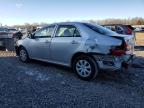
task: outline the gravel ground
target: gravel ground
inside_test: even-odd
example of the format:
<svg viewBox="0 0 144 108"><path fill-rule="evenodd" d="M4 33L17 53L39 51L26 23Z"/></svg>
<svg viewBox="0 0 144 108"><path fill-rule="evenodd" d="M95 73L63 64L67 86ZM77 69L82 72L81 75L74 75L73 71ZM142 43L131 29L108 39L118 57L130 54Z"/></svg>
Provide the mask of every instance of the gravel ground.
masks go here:
<svg viewBox="0 0 144 108"><path fill-rule="evenodd" d="M33 61L27 64L21 63L18 59L13 52L0 52L0 108L144 108L144 52L142 48L137 48L136 52L135 52L137 56L130 69L126 71L122 72L101 72L95 80L90 82L80 80L78 77L67 68L59 66L41 62Z"/></svg>

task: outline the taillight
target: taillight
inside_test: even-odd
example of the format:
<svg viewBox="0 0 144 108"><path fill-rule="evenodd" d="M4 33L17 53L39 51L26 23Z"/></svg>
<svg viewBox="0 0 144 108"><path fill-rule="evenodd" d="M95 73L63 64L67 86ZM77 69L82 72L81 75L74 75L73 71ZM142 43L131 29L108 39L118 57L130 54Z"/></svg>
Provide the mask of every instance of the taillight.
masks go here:
<svg viewBox="0 0 144 108"><path fill-rule="evenodd" d="M131 34L130 35L132 34L132 30L131 29L127 27L127 34Z"/></svg>
<svg viewBox="0 0 144 108"><path fill-rule="evenodd" d="M128 40L125 42L124 51L125 49L125 54L131 54L131 51L132 47L133 46L129 45L129 41Z"/></svg>
<svg viewBox="0 0 144 108"><path fill-rule="evenodd" d="M111 54L111 55L116 56L121 56L125 54L125 51L124 50L112 49L110 50Z"/></svg>
<svg viewBox="0 0 144 108"><path fill-rule="evenodd" d="M111 55L116 56L122 56L127 54L131 54L132 52L132 46L130 44L130 40L126 40L126 42L125 40L121 46L115 46L111 47L110 52Z"/></svg>
<svg viewBox="0 0 144 108"><path fill-rule="evenodd" d="M116 47L112 47L110 50L110 54L114 56L121 56L125 54L125 50L121 49L121 46L114 46Z"/></svg>

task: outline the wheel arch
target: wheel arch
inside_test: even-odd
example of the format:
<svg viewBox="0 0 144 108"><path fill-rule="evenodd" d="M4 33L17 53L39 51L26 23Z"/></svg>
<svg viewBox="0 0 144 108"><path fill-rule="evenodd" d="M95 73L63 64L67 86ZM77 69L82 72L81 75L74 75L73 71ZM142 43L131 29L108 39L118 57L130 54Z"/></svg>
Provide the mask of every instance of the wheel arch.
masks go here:
<svg viewBox="0 0 144 108"><path fill-rule="evenodd" d="M15 50L16 48L16 55L20 56L19 55L19 52L21 48L24 48L26 51L26 48L22 45L18 46L16 46Z"/></svg>
<svg viewBox="0 0 144 108"><path fill-rule="evenodd" d="M94 61L95 60L94 56L92 54L83 52L78 52L74 54L71 59L70 65L72 68L73 63L75 59L76 58L83 55L91 57Z"/></svg>

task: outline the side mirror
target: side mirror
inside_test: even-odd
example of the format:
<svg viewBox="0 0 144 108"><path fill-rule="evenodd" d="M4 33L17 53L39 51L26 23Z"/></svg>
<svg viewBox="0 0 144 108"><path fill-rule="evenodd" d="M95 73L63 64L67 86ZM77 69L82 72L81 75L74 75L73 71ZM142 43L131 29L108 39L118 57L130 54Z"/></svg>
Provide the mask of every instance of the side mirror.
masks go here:
<svg viewBox="0 0 144 108"><path fill-rule="evenodd" d="M31 33L29 37L32 39L36 38L35 37L35 33L32 33L32 35Z"/></svg>

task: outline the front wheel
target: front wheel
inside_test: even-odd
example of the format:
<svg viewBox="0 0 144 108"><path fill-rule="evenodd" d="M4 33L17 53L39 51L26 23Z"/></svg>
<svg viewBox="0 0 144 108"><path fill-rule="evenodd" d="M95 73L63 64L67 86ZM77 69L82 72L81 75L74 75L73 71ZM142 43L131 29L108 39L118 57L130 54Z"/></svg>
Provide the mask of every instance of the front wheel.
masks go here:
<svg viewBox="0 0 144 108"><path fill-rule="evenodd" d="M23 48L20 48L19 53L19 58L21 61L27 63L25 62L29 62L29 57L27 52L25 48L21 47Z"/></svg>
<svg viewBox="0 0 144 108"><path fill-rule="evenodd" d="M95 60L92 58L88 56L81 56L79 57L78 57L74 60L73 65L74 66L72 66L74 71L78 76L79 77L84 80L88 80L87 81L94 79L97 75L99 70L98 68L98 65L97 65Z"/></svg>

